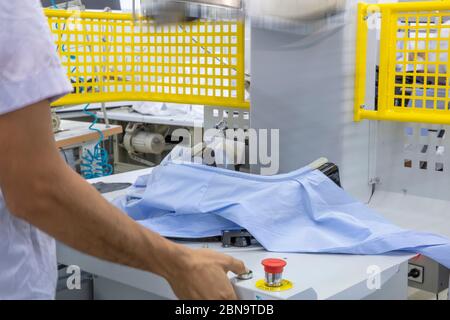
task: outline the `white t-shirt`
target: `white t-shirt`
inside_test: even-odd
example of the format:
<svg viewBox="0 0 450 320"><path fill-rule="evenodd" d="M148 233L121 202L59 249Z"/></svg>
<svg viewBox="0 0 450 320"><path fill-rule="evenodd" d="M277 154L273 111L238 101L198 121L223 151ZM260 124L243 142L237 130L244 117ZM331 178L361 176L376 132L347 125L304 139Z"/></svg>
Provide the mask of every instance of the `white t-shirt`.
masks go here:
<svg viewBox="0 0 450 320"><path fill-rule="evenodd" d="M56 99L70 92L72 87L58 59L48 26L39 0L22 0L16 1L0 0L0 116L46 99ZM8 212L0 191L0 299L54 299L57 276L55 246L54 240L24 221L15 217Z"/></svg>

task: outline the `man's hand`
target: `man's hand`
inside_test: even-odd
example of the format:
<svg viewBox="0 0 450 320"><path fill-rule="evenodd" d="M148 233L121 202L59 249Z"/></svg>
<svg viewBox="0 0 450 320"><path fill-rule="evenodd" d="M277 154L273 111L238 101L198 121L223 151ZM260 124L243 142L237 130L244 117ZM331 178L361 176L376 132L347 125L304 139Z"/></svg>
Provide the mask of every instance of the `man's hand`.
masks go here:
<svg viewBox="0 0 450 320"><path fill-rule="evenodd" d="M200 250L193 250L185 248L186 251L182 258L178 257L180 260L175 263L177 266L167 278L168 281L177 297L181 299L200 300L206 299L213 300L236 300L237 298L227 274L230 271L238 275L248 272L243 262L226 255L209 250L202 249Z"/></svg>

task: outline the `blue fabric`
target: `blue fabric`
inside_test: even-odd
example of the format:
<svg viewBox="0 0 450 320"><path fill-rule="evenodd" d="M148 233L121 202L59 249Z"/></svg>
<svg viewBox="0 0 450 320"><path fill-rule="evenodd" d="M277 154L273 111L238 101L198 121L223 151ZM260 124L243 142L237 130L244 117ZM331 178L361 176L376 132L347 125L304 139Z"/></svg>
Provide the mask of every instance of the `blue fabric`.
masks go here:
<svg viewBox="0 0 450 320"><path fill-rule="evenodd" d="M442 236L402 229L394 225L362 203L353 199L320 171L304 168L287 174L270 177L259 176L236 172L191 163L179 164L169 163L154 169L151 175L139 178L126 196L116 200L115 204L134 219L146 227L167 237L197 238L221 235L221 231L236 228L246 228L268 251L281 252L332 253L357 254L380 254L398 250L424 254L450 268L450 240Z"/></svg>

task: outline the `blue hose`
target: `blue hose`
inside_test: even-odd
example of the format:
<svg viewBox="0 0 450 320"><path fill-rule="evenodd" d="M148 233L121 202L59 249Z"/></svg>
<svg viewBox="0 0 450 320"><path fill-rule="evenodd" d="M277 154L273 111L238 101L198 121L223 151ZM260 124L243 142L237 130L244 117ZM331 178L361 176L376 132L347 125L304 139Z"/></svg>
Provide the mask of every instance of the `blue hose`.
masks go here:
<svg viewBox="0 0 450 320"><path fill-rule="evenodd" d="M83 111L85 114L93 118L93 121L89 127L89 130L99 133L99 139L97 143L94 148L94 152L87 150L87 155L82 156L81 170L81 174L87 179L97 178L111 175L113 172L113 167L109 163L109 155L106 149L102 147L102 143L104 139L104 136L101 130L94 128L94 127L98 122L98 118L96 114L88 111L89 103L84 107ZM55 0L51 0L51 4L53 8L57 8ZM61 48L64 53L66 51L64 45ZM77 70L75 66L71 71L72 73ZM66 28L64 23L63 30ZM56 28L58 28L58 24L56 24Z"/></svg>
<svg viewBox="0 0 450 320"><path fill-rule="evenodd" d="M111 175L113 172L113 167L109 163L109 157L108 153L106 149L102 147L102 143L104 139L104 136L101 130L93 127L98 123L98 118L96 114L88 111L89 103L84 107L83 112L94 119L90 126L89 125L89 130L93 131L99 134L99 139L98 143L94 146L94 152L87 150L87 154L82 157L81 169L81 173L86 179L90 179L102 177Z"/></svg>

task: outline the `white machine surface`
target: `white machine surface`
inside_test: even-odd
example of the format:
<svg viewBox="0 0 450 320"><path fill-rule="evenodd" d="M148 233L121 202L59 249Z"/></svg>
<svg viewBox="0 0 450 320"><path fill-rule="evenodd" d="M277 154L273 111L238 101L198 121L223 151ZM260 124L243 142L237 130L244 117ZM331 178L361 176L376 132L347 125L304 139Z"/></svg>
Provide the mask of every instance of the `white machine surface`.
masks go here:
<svg viewBox="0 0 450 320"><path fill-rule="evenodd" d="M107 114L108 119L111 120L129 122L133 122L149 124L168 125L172 126L189 127L196 127L203 128L203 119L198 119L184 115L162 116L157 116L145 115L135 112L130 112L127 110L120 109L118 110L109 111ZM102 112L98 112L97 115L100 119L104 119L104 115Z"/></svg>
<svg viewBox="0 0 450 320"><path fill-rule="evenodd" d="M340 255L328 254L290 254L266 252L262 247L236 248L224 248L218 243L187 243L191 247L215 249L231 255L244 261L249 269L253 270L254 276L251 280L233 280L238 296L243 299L365 299L407 299L407 262L414 255L401 253L375 256ZM122 299L133 298L175 299L174 295L166 281L158 276L149 273L110 263L80 253L62 244L58 244L58 262L67 265L78 265L82 270L96 275L97 286L94 297L101 299L118 298ZM281 292L273 292L263 291L256 288L256 282L264 277L264 271L260 261L269 258L284 258L288 263L284 273L284 278L295 284L292 289ZM150 173L152 169L146 169L98 179L90 182L134 182L137 177L144 174ZM117 191L104 195L109 201L127 191ZM120 288L114 294L114 288ZM94 279L94 288L96 283Z"/></svg>
<svg viewBox="0 0 450 320"><path fill-rule="evenodd" d="M69 119L73 118L86 117L86 115L83 111L86 105L82 104L83 105L76 105L67 107L59 108L55 109L56 114L62 119ZM118 108L125 106L129 106L133 104L133 102L122 101L124 102L111 102L105 103L105 109L109 111ZM89 111L93 112L100 111L102 107L102 103L94 103L89 105Z"/></svg>

